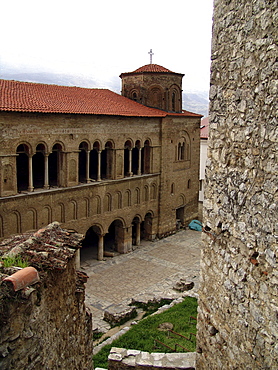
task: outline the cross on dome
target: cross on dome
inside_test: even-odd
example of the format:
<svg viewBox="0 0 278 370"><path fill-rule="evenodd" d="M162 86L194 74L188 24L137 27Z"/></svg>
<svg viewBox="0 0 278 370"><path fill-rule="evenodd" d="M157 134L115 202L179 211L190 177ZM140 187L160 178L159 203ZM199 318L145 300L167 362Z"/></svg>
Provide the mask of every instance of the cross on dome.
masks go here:
<svg viewBox="0 0 278 370"><path fill-rule="evenodd" d="M152 56L155 54L151 51L153 50L151 48L150 51L147 53L150 54L150 64L152 64Z"/></svg>

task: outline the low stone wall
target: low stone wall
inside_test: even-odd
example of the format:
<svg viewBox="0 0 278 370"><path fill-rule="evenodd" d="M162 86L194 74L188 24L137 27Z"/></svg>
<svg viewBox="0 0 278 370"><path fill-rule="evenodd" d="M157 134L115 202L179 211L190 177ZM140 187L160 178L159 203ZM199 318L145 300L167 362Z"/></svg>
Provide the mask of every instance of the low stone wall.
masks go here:
<svg viewBox="0 0 278 370"><path fill-rule="evenodd" d="M34 234L23 234L2 242L0 246L0 257L18 252L22 258L29 256L30 263L34 266L32 270L37 270L39 281L37 277L31 281L25 281L24 270L21 270L21 281L12 278L14 272L20 269L0 267L0 277L2 281L0 287L0 370L21 369L92 369L92 331L91 314L86 308L84 302L84 284L87 276L76 271L75 258L80 238L76 233L71 233L61 229L58 224L53 224L46 228Z"/></svg>
<svg viewBox="0 0 278 370"><path fill-rule="evenodd" d="M113 347L110 352L108 359L108 369L111 370L138 370L142 369L144 370L179 369L183 369L194 370L195 366L196 352L182 353L153 353L145 352L137 350L128 350L123 348L119 348Z"/></svg>

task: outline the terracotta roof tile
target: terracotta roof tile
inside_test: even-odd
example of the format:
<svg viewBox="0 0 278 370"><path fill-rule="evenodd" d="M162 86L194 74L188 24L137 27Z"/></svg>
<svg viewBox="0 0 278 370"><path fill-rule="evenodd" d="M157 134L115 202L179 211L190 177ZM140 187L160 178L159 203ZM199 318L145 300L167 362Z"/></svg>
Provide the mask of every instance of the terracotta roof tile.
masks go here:
<svg viewBox="0 0 278 370"><path fill-rule="evenodd" d="M123 73L120 76L120 77L125 75L141 73L164 73L179 74L181 73L176 73L162 66L155 64L147 64L135 70L135 71Z"/></svg>
<svg viewBox="0 0 278 370"><path fill-rule="evenodd" d="M99 115L129 116L142 117L164 117L170 114L166 112L155 108L150 108L113 92L107 89L92 89L76 87L42 84L9 80L0 80L0 111L32 112L51 113L86 114ZM185 111L177 115L194 116L200 116L196 114Z"/></svg>
<svg viewBox="0 0 278 370"><path fill-rule="evenodd" d="M58 222L54 222L34 233L25 233L13 236L0 242L0 257L5 258L8 256L20 256L27 260L29 264L39 270L39 271L44 268L62 270L66 268L67 262L70 259L74 256L76 249L81 248L81 243L84 237L84 236L73 231L61 228Z"/></svg>
<svg viewBox="0 0 278 370"><path fill-rule="evenodd" d="M155 64L147 64L135 70L133 73L150 72L160 72L173 73L173 72L166 68L162 66Z"/></svg>
<svg viewBox="0 0 278 370"><path fill-rule="evenodd" d="M107 89L91 89L85 88L64 86L41 84L8 80L0 80L0 111L7 111L35 112L54 113L63 113L105 115L110 115L154 117L162 117L166 115L165 113L156 109L149 108L115 93Z"/></svg>

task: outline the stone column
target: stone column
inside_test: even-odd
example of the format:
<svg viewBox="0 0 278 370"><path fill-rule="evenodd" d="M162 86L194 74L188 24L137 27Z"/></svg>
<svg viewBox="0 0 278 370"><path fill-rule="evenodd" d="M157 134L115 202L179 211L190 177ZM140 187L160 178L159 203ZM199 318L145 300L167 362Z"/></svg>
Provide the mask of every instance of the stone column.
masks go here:
<svg viewBox="0 0 278 370"><path fill-rule="evenodd" d="M90 181L89 171L90 165L90 151L88 151L90 150L86 151L87 160L86 161L86 182L89 183Z"/></svg>
<svg viewBox="0 0 278 370"><path fill-rule="evenodd" d="M48 160L49 154L45 154L44 157L44 189L49 189L49 175Z"/></svg>
<svg viewBox="0 0 278 370"><path fill-rule="evenodd" d="M101 151L98 151L98 168L97 177L97 181L101 181Z"/></svg>
<svg viewBox="0 0 278 370"><path fill-rule="evenodd" d="M30 192L34 190L33 183L33 178L32 161L32 157L30 154L28 157L28 168L29 172L28 185L28 191Z"/></svg>
<svg viewBox="0 0 278 370"><path fill-rule="evenodd" d="M142 153L142 149L140 146L138 156L139 156L138 161L138 170L137 175L141 175L141 160L142 156L141 158Z"/></svg>
<svg viewBox="0 0 278 370"><path fill-rule="evenodd" d="M137 246L140 245L140 222L139 222L137 223L136 224L136 241L135 243Z"/></svg>
<svg viewBox="0 0 278 370"><path fill-rule="evenodd" d="M103 235L99 235L98 246L98 260L101 260L99 261L103 260L104 252L104 237Z"/></svg>
<svg viewBox="0 0 278 370"><path fill-rule="evenodd" d="M128 175L131 176L132 176L133 172L132 174L132 148L129 148L129 168Z"/></svg>

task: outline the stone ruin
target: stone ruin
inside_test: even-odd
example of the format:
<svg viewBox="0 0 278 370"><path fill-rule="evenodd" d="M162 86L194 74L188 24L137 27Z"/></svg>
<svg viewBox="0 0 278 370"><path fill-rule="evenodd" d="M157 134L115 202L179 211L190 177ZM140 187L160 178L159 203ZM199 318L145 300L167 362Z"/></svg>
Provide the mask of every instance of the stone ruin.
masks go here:
<svg viewBox="0 0 278 370"><path fill-rule="evenodd" d="M7 370L20 368L25 369L92 369L92 320L91 315L84 303L84 287L87 277L84 273L76 270L76 261L83 236L72 231L62 229L58 223L53 223L35 233L26 233L9 238L0 243L0 256L2 260L6 257L14 258L19 257L28 261L30 266L25 268L7 267L1 261L0 272L1 281L0 290L0 369Z"/></svg>

